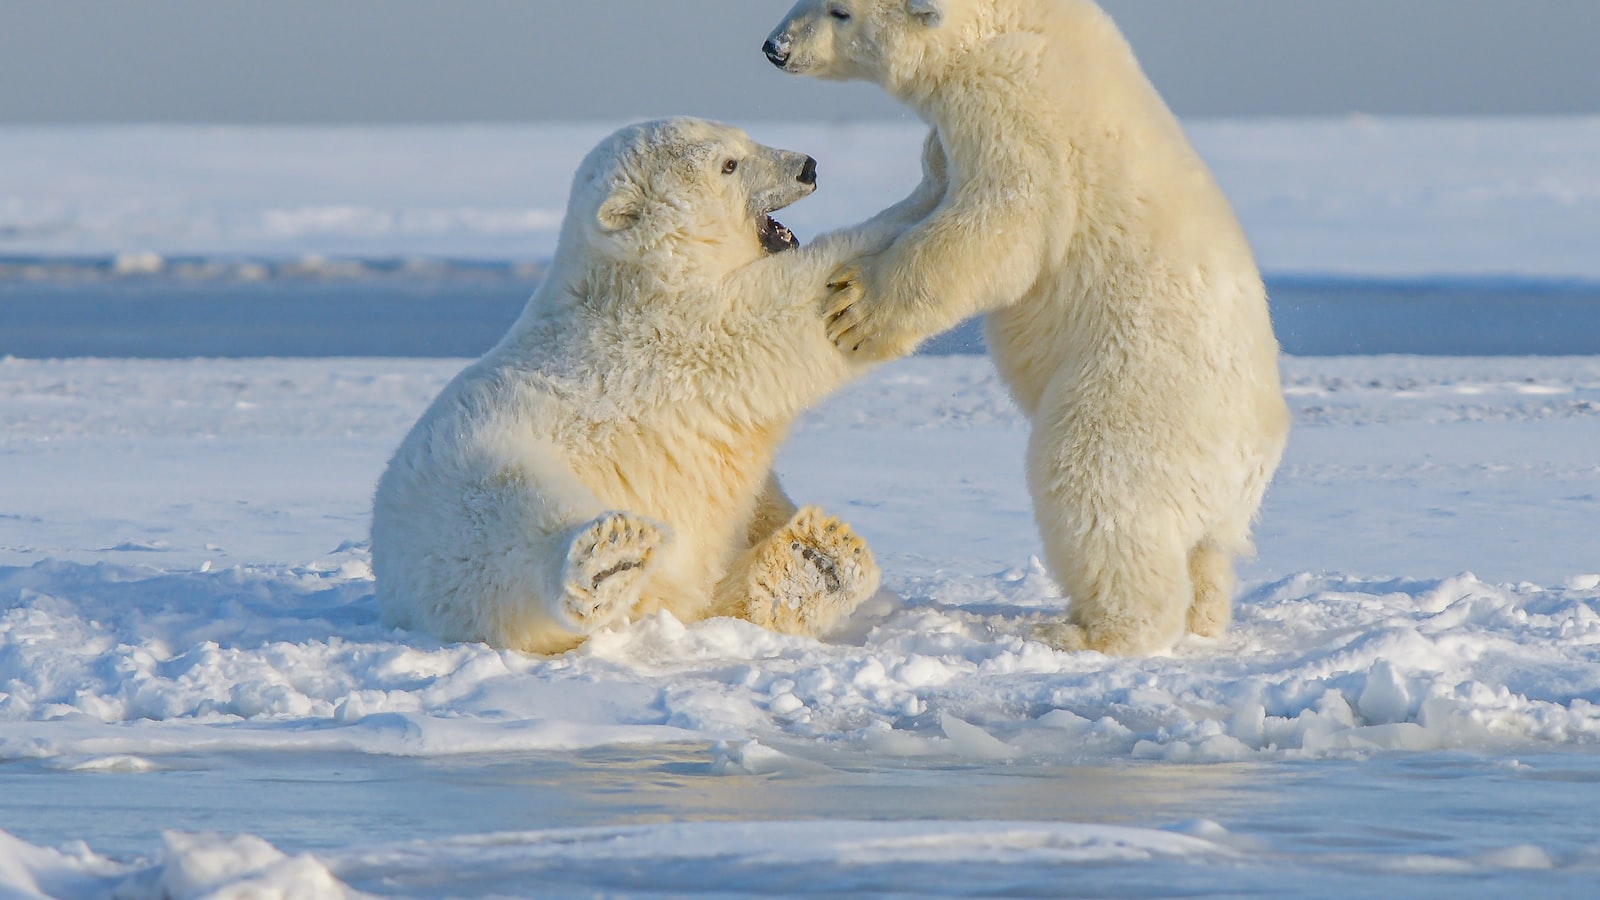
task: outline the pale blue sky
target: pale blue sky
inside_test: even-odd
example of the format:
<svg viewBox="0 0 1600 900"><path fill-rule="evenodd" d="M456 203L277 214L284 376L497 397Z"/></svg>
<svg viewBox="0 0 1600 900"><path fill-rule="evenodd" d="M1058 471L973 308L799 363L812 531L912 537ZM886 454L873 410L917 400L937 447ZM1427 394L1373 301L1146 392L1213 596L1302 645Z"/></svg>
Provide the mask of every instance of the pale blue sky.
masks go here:
<svg viewBox="0 0 1600 900"><path fill-rule="evenodd" d="M695 114L735 120L893 117L900 111L869 85L838 86L784 76L765 63L757 48L790 0L223 0L0 0L0 122L400 122L612 119L669 114ZM1104 0L1134 43L1153 79L1181 114L1197 116L1372 114L1491 114L1600 113L1600 0Z"/></svg>

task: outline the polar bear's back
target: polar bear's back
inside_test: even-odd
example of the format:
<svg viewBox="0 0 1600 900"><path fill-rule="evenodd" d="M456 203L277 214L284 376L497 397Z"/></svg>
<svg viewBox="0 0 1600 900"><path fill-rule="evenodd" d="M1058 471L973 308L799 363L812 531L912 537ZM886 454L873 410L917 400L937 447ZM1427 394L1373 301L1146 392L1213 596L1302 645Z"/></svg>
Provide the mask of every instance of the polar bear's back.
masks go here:
<svg viewBox="0 0 1600 900"><path fill-rule="evenodd" d="M1132 508L1174 508L1192 538L1205 533L1238 549L1246 545L1250 518L1282 450L1289 423L1279 384L1277 343L1257 263L1231 205L1111 19L1091 0L977 0L992 9L1011 35L995 43L996 66L1032 47L1036 64L1005 69L1017 79L998 108L1028 124L1018 131L1049 147L1050 176L1030 175L1039 189L1056 192L1037 227L1058 236L1036 282L1018 300L988 314L986 330L991 352L1020 405L1035 419L1036 444L1054 448L1060 470L1102 474L1119 487L1102 490ZM977 81L964 90L985 90Z"/></svg>

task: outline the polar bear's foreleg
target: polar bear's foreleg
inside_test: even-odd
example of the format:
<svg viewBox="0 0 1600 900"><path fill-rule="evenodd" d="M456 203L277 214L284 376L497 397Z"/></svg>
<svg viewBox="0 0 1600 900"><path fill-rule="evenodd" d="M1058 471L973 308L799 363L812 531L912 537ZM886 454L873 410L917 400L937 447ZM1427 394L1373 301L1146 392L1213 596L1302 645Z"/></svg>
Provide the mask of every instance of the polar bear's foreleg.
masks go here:
<svg viewBox="0 0 1600 900"><path fill-rule="evenodd" d="M561 573L561 589L554 601L554 614L579 634L587 634L620 621L630 615L639 602L642 588L660 559L659 551L667 537L663 528L639 516L625 512L613 511L605 513L576 529L568 545Z"/></svg>
<svg viewBox="0 0 1600 900"><path fill-rule="evenodd" d="M721 610L776 632L816 637L825 633L876 592L881 574L869 547L847 524L815 507L807 506L742 557L719 587Z"/></svg>
<svg viewBox="0 0 1600 900"><path fill-rule="evenodd" d="M835 345L860 360L885 360L910 353L920 341L951 328L970 316L1012 304L1038 282L1051 253L1073 229L1078 210L1068 197L1036 185L1034 173L1049 171L1053 164L1025 142L1009 141L992 127L979 126L969 135L938 135L939 142L952 137L958 142L941 146L940 167L954 164L966 179L946 184L936 207L882 252L845 263L828 278L835 292L823 305L828 337Z"/></svg>
<svg viewBox="0 0 1600 900"><path fill-rule="evenodd" d="M932 129L925 139L922 159L923 179L909 196L860 225L848 230L857 232L870 243L881 244L873 252L880 252L908 229L918 224L929 216L944 199L949 187L948 161L937 131Z"/></svg>

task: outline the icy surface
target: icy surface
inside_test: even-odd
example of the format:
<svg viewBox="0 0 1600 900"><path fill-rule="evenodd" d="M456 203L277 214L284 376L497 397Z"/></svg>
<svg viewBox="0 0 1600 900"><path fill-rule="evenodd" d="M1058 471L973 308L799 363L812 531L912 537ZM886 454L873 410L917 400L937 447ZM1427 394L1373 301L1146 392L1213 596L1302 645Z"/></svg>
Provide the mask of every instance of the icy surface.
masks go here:
<svg viewBox="0 0 1600 900"><path fill-rule="evenodd" d="M124 274L155 273L172 256L309 257L308 272L328 268L318 257L450 257L526 261L549 258L564 208L570 171L611 125L329 129L161 127L0 128L0 256L111 256ZM1267 271L1375 276L1497 275L1598 279L1600 260L1587 236L1600 233L1600 119L1400 120L1349 119L1187 123L1195 143L1232 199ZM903 124L747 124L757 140L810 153L821 161L821 191L782 217L803 236L864 218L904 195L919 176L920 125Z"/></svg>
<svg viewBox="0 0 1600 900"><path fill-rule="evenodd" d="M1288 360L1285 379L1299 426L1264 518L1235 629L1221 641L1190 640L1169 659L1130 661L1056 652L1029 638L1031 623L1064 605L1038 563L1020 467L1024 426L985 359L913 359L884 370L808 416L782 463L795 495L837 508L865 532L886 564L888 591L833 644L783 637L728 619L685 625L661 615L597 637L575 654L549 659L389 632L378 625L363 539L370 488L389 448L458 363L391 361L15 362L0 364L0 492L0 756L119 766L182 748L319 748L420 756L655 741L718 740L879 750L896 756L1245 758L1398 749L1594 743L1600 736L1600 562L1590 530L1600 506L1600 365L1593 360Z"/></svg>
<svg viewBox="0 0 1600 900"><path fill-rule="evenodd" d="M1486 789L1493 822L1551 779L1600 780L1600 455L1600 360L1577 359L1286 359L1285 381L1298 427L1259 528L1260 558L1245 565L1236 627L1222 640L1189 640L1168 658L1134 661L1056 652L1029 638L1031 624L1064 605L1040 566L1020 467L1026 427L983 358L915 358L884 369L807 416L779 466L794 495L839 510L876 546L889 589L829 643L779 636L727 619L685 625L662 615L602 634L574 653L550 659L390 631L378 625L364 540L371 487L390 449L459 360L0 361L0 818L0 895L333 895L348 889L414 895L608 889L673 893L716 882L742 890L1057 891L1092 869L1083 890L1271 887L1271 874L1312 865L1354 891L1367 871L1425 886L1541 871L1560 887L1594 875L1600 847L1564 810L1520 818L1490 834L1458 831L1448 804L1420 813L1415 831L1357 847L1338 830L1374 814L1347 796L1363 778L1451 778ZM630 747L635 759L685 760L631 783L617 811L572 817L556 802L518 820L492 816L481 798L420 819L421 805L346 834L332 824L287 838L243 809L225 822L278 839L206 835L207 822L171 809L138 841L93 818L95 785L204 783L243 793L251 779L227 772L312 764L318 774L270 778L276 798L302 778L330 796L329 824L355 813L347 772L371 769L421 797L497 760L543 760L596 796L632 762L572 769L577 759ZM785 821L660 825L637 806L656 783L681 783L667 818L785 818L773 799L720 802L706 780L814 792L834 805L795 806ZM1286 784L1281 817L1313 816L1295 773L1321 772L1332 818L1296 839L1240 802L1247 784ZM486 797L514 789L524 776L489 775ZM7 818L26 795L52 818ZM981 796L1014 798L998 809L973 804ZM1070 813L1082 822L1015 822Z"/></svg>

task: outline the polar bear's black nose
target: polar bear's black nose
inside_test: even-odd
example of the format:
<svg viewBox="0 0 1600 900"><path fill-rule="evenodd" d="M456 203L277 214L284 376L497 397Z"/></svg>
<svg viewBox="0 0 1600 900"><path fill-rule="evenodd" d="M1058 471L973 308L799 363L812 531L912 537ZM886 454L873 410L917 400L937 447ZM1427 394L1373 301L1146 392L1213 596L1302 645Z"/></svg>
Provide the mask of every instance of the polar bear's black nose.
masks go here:
<svg viewBox="0 0 1600 900"><path fill-rule="evenodd" d="M766 56L775 66L782 68L787 64L790 55L786 47L780 48L774 39L769 38L764 44L762 49Z"/></svg>
<svg viewBox="0 0 1600 900"><path fill-rule="evenodd" d="M815 159L808 156L798 177L799 182L808 185L815 185L817 180L817 164Z"/></svg>

